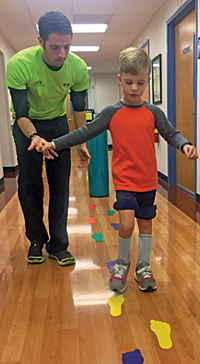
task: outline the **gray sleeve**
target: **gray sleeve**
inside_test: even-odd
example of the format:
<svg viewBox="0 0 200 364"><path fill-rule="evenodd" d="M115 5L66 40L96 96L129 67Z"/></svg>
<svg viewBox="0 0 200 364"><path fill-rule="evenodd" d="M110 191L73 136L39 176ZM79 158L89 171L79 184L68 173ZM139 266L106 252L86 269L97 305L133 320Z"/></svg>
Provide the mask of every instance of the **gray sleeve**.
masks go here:
<svg viewBox="0 0 200 364"><path fill-rule="evenodd" d="M109 128L110 121L112 117L115 112L113 109L112 104L101 111L95 118L92 122L89 122L84 126L75 130L72 132L55 139L53 139L54 145L55 143L56 150L59 150L74 146L78 144L81 144L90 140Z"/></svg>
<svg viewBox="0 0 200 364"><path fill-rule="evenodd" d="M154 114L155 122L155 128L157 128L161 136L166 140L168 144L175 148L181 150L179 151L183 152L183 146L187 144L192 145L192 143L186 140L183 136L180 131L176 130L168 120L164 112L159 108L154 105L149 105L149 110Z"/></svg>

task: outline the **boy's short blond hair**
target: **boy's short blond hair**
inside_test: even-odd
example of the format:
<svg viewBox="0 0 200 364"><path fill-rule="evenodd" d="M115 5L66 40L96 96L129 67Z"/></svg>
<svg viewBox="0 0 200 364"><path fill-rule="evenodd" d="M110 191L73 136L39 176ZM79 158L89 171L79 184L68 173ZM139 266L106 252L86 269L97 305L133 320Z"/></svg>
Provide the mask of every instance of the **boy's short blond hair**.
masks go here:
<svg viewBox="0 0 200 364"><path fill-rule="evenodd" d="M150 76L151 72L151 68L152 64L151 59L149 56L142 48L131 47L124 50L120 53L119 62L119 72L122 76L122 72L129 73L133 75L144 72L147 72L148 77Z"/></svg>

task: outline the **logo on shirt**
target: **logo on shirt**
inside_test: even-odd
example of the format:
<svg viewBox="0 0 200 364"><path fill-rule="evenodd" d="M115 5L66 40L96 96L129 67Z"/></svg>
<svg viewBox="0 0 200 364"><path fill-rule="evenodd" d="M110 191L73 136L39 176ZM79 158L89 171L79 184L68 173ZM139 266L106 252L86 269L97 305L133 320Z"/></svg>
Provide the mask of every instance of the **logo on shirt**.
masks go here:
<svg viewBox="0 0 200 364"><path fill-rule="evenodd" d="M40 86L45 87L45 84L44 86L41 80L37 80L36 82L31 85L36 86Z"/></svg>
<svg viewBox="0 0 200 364"><path fill-rule="evenodd" d="M65 86L69 87L70 85L70 83L66 83L68 84L64 83L63 85L65 88Z"/></svg>

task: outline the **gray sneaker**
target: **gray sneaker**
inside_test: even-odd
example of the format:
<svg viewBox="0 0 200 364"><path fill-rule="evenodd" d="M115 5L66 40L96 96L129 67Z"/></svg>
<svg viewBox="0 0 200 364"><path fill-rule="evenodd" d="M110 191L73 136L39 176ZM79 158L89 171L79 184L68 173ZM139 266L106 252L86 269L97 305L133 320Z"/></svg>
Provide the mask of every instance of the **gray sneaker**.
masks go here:
<svg viewBox="0 0 200 364"><path fill-rule="evenodd" d="M116 263L115 263L112 269L110 278L109 282L109 286L110 290L116 291L120 293L124 291L126 288L127 275L128 275L130 268L130 264L128 265L123 265Z"/></svg>
<svg viewBox="0 0 200 364"><path fill-rule="evenodd" d="M136 266L134 277L137 282L139 282L139 289L142 291L152 291L156 289L157 287L155 279L152 273L150 265L147 265L143 267Z"/></svg>

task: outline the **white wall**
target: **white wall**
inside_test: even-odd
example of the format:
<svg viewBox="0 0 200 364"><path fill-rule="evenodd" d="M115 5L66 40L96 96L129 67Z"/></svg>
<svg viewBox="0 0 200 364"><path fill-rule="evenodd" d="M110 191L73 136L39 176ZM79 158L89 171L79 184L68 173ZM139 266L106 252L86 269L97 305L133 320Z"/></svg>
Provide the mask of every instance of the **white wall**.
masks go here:
<svg viewBox="0 0 200 364"><path fill-rule="evenodd" d="M2 34L0 32L0 111L1 109L0 118L0 142L1 146L0 153L0 178L2 178L3 171L2 167L13 167L17 166L17 159L13 140L11 132L11 114L9 108L10 102L10 98L8 90L5 84L5 80L6 64L9 59L16 52L10 45Z"/></svg>
<svg viewBox="0 0 200 364"><path fill-rule="evenodd" d="M3 167L1 155L1 144L0 147L0 182L1 180L2 179L4 175L3 171Z"/></svg>
<svg viewBox="0 0 200 364"><path fill-rule="evenodd" d="M100 73L102 74L95 74L95 97L96 109L95 111L99 113L102 109L111 104L112 104L116 103L119 99L119 91L117 74L111 74L113 73L106 74Z"/></svg>
<svg viewBox="0 0 200 364"><path fill-rule="evenodd" d="M158 105L167 115L167 29L166 22L178 9L185 1L181 0L167 0L161 7L152 19L141 33L139 37L133 42L132 46L141 47L149 39L150 51L150 57L153 58L160 53L162 54L162 104ZM168 156L167 143L160 137L157 149L158 167L160 172L167 176L168 176ZM197 131L198 139L197 148L200 154L200 106L198 102L197 121ZM199 161L197 163L198 167L197 171L197 193L200 194L200 166ZM198 72L198 80L197 85L200 86L200 75ZM198 89L198 94L197 99L199 99L199 86ZM200 64L200 59L198 62L198 69ZM152 86L150 83L150 90L152 90ZM150 92L151 98L152 102L152 92ZM200 8L200 0L198 0L199 6ZM199 30L200 28L200 20L199 22ZM200 15L200 9L199 12Z"/></svg>
<svg viewBox="0 0 200 364"><path fill-rule="evenodd" d="M96 109L95 92L95 78L93 74L89 74L89 81L88 98L88 108L91 109L97 110Z"/></svg>
<svg viewBox="0 0 200 364"><path fill-rule="evenodd" d="M197 102L197 147L199 155L200 158L200 102ZM198 63L197 65L198 69L197 82L197 100L200 100L200 86L199 88L200 82L200 59L198 59ZM197 163L197 193L200 194L200 160L198 160ZM200 0L198 0L198 37L200 37Z"/></svg>
<svg viewBox="0 0 200 364"><path fill-rule="evenodd" d="M117 74L116 73L102 74L96 74L94 75L95 101L96 107L95 111L98 113L104 108L109 105L112 104L116 103L119 99L119 90ZM110 132L108 130L108 145L112 145L112 140Z"/></svg>
<svg viewBox="0 0 200 364"><path fill-rule="evenodd" d="M177 0L167 0L164 4L154 16L147 26L140 35L134 42L132 45L137 47L141 47L149 39L150 57L153 58L160 53L162 54L162 104L158 105L167 115L167 74L166 70L167 52L167 32L166 34L167 29L166 22L178 9L177 4ZM157 151L158 167L159 171L168 177L168 162L167 143L161 138L159 138L159 143L157 147ZM150 91L151 103L152 101L152 85L150 81Z"/></svg>
<svg viewBox="0 0 200 364"><path fill-rule="evenodd" d="M0 33L0 51L4 54L5 60L5 64L7 64L8 60L16 53L14 49L12 47L8 42L1 32Z"/></svg>
<svg viewBox="0 0 200 364"><path fill-rule="evenodd" d="M0 134L1 152L1 156L3 167L15 167L17 164L16 154L13 140L11 130L11 115L9 109L8 91L5 85L5 66L4 57L3 53L0 52L0 96L1 94L0 101L0 111L1 109L0 118Z"/></svg>

